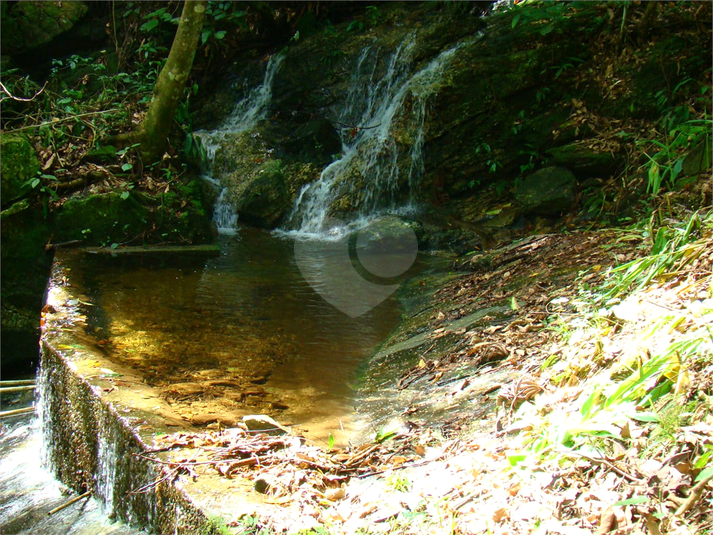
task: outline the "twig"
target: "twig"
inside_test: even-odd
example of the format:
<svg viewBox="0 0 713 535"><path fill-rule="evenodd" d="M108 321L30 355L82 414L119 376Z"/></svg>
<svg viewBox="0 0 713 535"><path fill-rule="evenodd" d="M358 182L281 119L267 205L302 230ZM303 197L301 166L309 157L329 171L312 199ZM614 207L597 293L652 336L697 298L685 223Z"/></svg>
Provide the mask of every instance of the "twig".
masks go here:
<svg viewBox="0 0 713 535"><path fill-rule="evenodd" d="M5 132L7 134L13 133L21 131L28 129L42 127L42 126L51 125L75 119L82 117L89 116L104 114L121 111L118 109L109 109L111 110L106 110L94 112L90 112L76 115L69 116L62 119L55 119L51 121L47 121L39 124L26 126Z"/></svg>
<svg viewBox="0 0 713 535"><path fill-rule="evenodd" d="M594 463L603 464L610 468L612 470L628 480L633 483L640 483L641 480L620 469L611 463L604 459L597 459L589 456L580 452L571 452L574 454L582 457Z"/></svg>
<svg viewBox="0 0 713 535"><path fill-rule="evenodd" d="M60 511L85 498L89 497L92 493L92 491L88 491L84 493L71 499L65 503L49 511L46 515L50 516Z"/></svg>
<svg viewBox="0 0 713 535"><path fill-rule="evenodd" d="M684 515L701 497L707 485L713 478L713 473L712 473L700 481L692 488L689 496L681 505L675 513L675 516L679 517Z"/></svg>
<svg viewBox="0 0 713 535"><path fill-rule="evenodd" d="M31 385L35 384L35 380L33 379L29 379L31 380L14 380L0 381L0 387L16 386L25 385Z"/></svg>
<svg viewBox="0 0 713 535"><path fill-rule="evenodd" d="M257 464L259 460L258 457L253 457L239 460L233 459L220 459L205 461L194 461L178 462L164 461L157 459L155 459L138 453L134 455L143 459L159 464L182 467L185 466L191 466L206 465L222 463L234 463L239 465L237 466L244 466L253 464Z"/></svg>

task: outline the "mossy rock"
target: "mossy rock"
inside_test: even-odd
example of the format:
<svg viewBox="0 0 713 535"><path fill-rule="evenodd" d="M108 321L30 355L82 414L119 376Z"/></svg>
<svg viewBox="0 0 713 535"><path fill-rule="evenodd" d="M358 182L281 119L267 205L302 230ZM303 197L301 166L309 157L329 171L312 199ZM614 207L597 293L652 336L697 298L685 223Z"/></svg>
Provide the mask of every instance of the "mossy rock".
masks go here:
<svg viewBox="0 0 713 535"><path fill-rule="evenodd" d="M290 205L287 186L280 161L276 160L264 166L260 175L245 186L236 202L237 211L240 220L254 226L271 229L276 227L281 220Z"/></svg>
<svg viewBox="0 0 713 535"><path fill-rule="evenodd" d="M133 239L148 230L149 210L130 195L125 200L118 191L101 194L96 194L83 197L73 197L67 200L56 214L54 228L56 241L84 240L87 245L105 245L113 243L119 243Z"/></svg>
<svg viewBox="0 0 713 535"><path fill-rule="evenodd" d="M25 136L9 134L0 137L1 169L1 190L0 195L2 199L3 207L31 191L31 186L26 183L35 177L40 169L40 163L33 147Z"/></svg>
<svg viewBox="0 0 713 535"><path fill-rule="evenodd" d="M540 170L530 175L520 184L515 188L515 198L526 212L540 215L555 216L571 208L575 200L576 177L568 169L560 167L549 167Z"/></svg>
<svg viewBox="0 0 713 535"><path fill-rule="evenodd" d="M51 267L52 253L45 250L45 244L50 240L51 232L49 221L45 219L42 207L26 199L12 205L0 214L2 241L1 256L2 272L0 291L2 304L1 349L3 374L9 376L20 374L32 373L37 362L39 335L39 321L44 293Z"/></svg>
<svg viewBox="0 0 713 535"><path fill-rule="evenodd" d="M116 160L117 148L111 145L97 147L90 151L84 158L86 161L99 164L105 164Z"/></svg>

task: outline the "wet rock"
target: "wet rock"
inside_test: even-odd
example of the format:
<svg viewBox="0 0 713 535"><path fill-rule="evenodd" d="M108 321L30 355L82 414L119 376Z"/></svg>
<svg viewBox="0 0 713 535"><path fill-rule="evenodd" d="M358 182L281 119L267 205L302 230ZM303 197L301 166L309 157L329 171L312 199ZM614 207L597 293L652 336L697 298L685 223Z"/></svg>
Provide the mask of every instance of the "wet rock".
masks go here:
<svg viewBox="0 0 713 535"><path fill-rule="evenodd" d="M166 395L177 397L184 397L197 395L201 395L204 391L203 386L197 383L176 383L164 388L163 391Z"/></svg>
<svg viewBox="0 0 713 535"><path fill-rule="evenodd" d="M9 134L4 136L0 139L1 167L1 189L0 196L2 200L3 206L7 206L20 197L30 192L32 188L27 182L36 177L41 165L33 148L26 136Z"/></svg>
<svg viewBox="0 0 713 535"><path fill-rule="evenodd" d="M284 144L286 150L300 157L305 161L312 161L325 165L332 161L332 156L341 152L342 146L341 139L334 126L330 121L325 118L317 118L305 124L298 126L291 134Z"/></svg>
<svg viewBox="0 0 713 535"><path fill-rule="evenodd" d="M515 190L515 199L522 205L526 212L540 215L555 216L571 208L575 199L575 192L576 178L569 170L561 167L548 167L535 172L527 177Z"/></svg>
<svg viewBox="0 0 713 535"><path fill-rule="evenodd" d="M247 415L242 418L242 421L249 431L263 432L268 435L279 436L289 434L289 430L281 425L272 418L266 415Z"/></svg>
<svg viewBox="0 0 713 535"><path fill-rule="evenodd" d="M260 175L246 185L239 193L235 204L240 220L254 226L271 229L276 227L290 205L285 177L282 168L281 162L277 160L266 165L260 170Z"/></svg>
<svg viewBox="0 0 713 535"><path fill-rule="evenodd" d="M39 339L39 329L40 311L43 305L43 297L51 267L52 253L44 248L51 235L51 226L45 218L41 207L26 199L12 205L0 214L2 242L1 252L2 277L0 281L2 312L2 327L1 347L3 374L9 377L16 373L32 373L37 362L37 350ZM5 164L5 156L3 152L3 168Z"/></svg>

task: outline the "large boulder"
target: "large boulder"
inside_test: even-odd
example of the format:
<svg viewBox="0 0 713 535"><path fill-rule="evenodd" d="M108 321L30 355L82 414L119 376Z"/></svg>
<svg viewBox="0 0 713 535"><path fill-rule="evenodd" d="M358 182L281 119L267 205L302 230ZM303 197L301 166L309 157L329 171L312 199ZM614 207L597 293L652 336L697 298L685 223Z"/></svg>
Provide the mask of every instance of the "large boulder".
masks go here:
<svg viewBox="0 0 713 535"><path fill-rule="evenodd" d="M12 54L23 51L35 49L49 42L57 36L69 30L87 13L88 7L86 3L81 1L25 1L21 2L2 2L2 43L3 53Z"/></svg>
<svg viewBox="0 0 713 535"><path fill-rule="evenodd" d="M86 240L90 243L97 242L102 245L109 245L113 243L119 243L134 238L146 230L149 214L148 209L135 200L131 195L124 199L119 192L107 193L73 197L67 200L56 215L54 227L56 241Z"/></svg>
<svg viewBox="0 0 713 535"><path fill-rule="evenodd" d="M1 190L0 195L3 206L8 206L14 201L30 191L32 187L27 183L35 177L40 169L40 163L33 147L25 136L8 134L0 137L1 171Z"/></svg>
<svg viewBox="0 0 713 535"><path fill-rule="evenodd" d="M547 216L556 216L573 207L575 199L576 178L568 169L560 167L548 167L539 170L525 178L515 189L515 200L523 206L524 210L528 213Z"/></svg>
<svg viewBox="0 0 713 535"><path fill-rule="evenodd" d="M580 179L593 177L602 178L608 178L619 169L622 164L622 160L611 153L596 150L589 147L587 143L576 142L574 143L553 148L546 151L551 157L550 162L553 166L564 167L575 173Z"/></svg>

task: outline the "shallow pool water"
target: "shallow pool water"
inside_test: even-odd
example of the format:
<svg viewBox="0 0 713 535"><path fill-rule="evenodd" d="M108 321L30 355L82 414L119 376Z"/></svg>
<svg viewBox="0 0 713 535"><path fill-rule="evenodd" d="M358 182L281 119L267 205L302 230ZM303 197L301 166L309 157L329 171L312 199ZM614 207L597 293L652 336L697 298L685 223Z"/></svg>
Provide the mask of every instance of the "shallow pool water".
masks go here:
<svg viewBox="0 0 713 535"><path fill-rule="evenodd" d="M237 235L220 237L220 256L210 258L181 255L122 255L67 253L61 262L70 269L70 283L86 296L87 329L108 358L137 370L185 419L199 425L209 424L216 414L229 423L245 414L265 413L319 441L326 441L330 433L341 443L351 431L354 396L360 367L398 323L400 311L394 294L356 318L352 304L362 302L364 310L378 300L349 261L344 262L344 243L336 242L302 246L296 261L294 240L260 231L242 229ZM406 277L423 268L426 258L418 258ZM397 251L391 260L380 251L380 261L399 261ZM348 308L345 312L326 301ZM387 283L398 284L392 277Z"/></svg>

